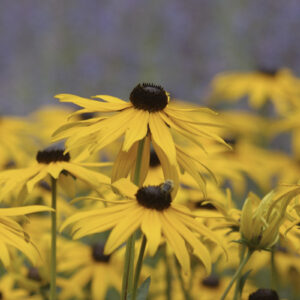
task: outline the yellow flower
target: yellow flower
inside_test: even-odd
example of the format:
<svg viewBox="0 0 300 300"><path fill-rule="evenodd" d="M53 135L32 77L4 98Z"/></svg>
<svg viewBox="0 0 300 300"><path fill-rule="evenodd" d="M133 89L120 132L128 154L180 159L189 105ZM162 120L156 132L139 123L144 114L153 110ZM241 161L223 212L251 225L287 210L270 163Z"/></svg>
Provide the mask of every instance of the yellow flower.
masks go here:
<svg viewBox="0 0 300 300"><path fill-rule="evenodd" d="M83 294L83 289L87 286L90 281L91 285L91 298L96 300L105 299L105 296L109 288L113 287L119 291L120 291L121 287L122 275L121 277L122 264L117 254L107 255L103 254L104 247L103 243L99 242L91 246L85 245L76 246L69 250L65 255L65 262L69 267L73 266L75 273L69 278L65 280L60 279L60 284L62 288L61 297L68 299L73 296L78 297ZM72 288L76 285L76 289Z"/></svg>
<svg viewBox="0 0 300 300"><path fill-rule="evenodd" d="M49 175L56 179L64 179L64 183L67 181L69 176L64 176L67 172L72 176L95 188L102 184L107 184L111 181L108 177L100 173L84 168L85 164L78 161L78 157L71 161L69 153L64 154L64 150L46 150L38 152L36 157L37 163L36 163L29 167L25 168L11 170L7 170L0 173L0 182L1 192L0 199L3 199L11 194L16 194L18 198L27 195L27 193L31 193L35 185L39 182L48 178ZM62 188L68 189L68 184L64 184Z"/></svg>
<svg viewBox="0 0 300 300"><path fill-rule="evenodd" d="M284 220L284 217L288 201L291 201L289 196L276 198L273 190L261 200L255 195L250 193L243 206L240 223L240 232L242 237L242 241L247 245L250 250L266 250L275 245L279 238L279 229Z"/></svg>
<svg viewBox="0 0 300 300"><path fill-rule="evenodd" d="M167 242L172 248L185 273L189 273L190 269L190 260L186 242L190 245L193 250L193 254L197 256L203 263L208 273L211 271L211 260L210 253L204 245L197 237L194 232L214 242L219 243L212 232L204 226L196 222L192 214L186 207L172 202L170 187L169 182L159 186L151 186L139 188L127 180L121 179L113 185L129 198L119 201L108 201L114 205L101 209L96 209L92 211L82 212L74 215L67 219L62 226L61 231L70 224L75 223L72 229L73 237L77 239L84 236L104 231L113 228L105 246L104 253L108 254L112 252L120 246L139 228L145 235L147 239L148 252L151 256L155 254L160 243L162 234L163 234Z"/></svg>
<svg viewBox="0 0 300 300"><path fill-rule="evenodd" d="M177 186L179 168L177 164L180 148L176 148L172 134L172 130L202 147L201 138L214 140L223 143L222 139L211 131L211 127L217 126L215 122L208 122L193 118L191 113L197 112L203 115L214 112L206 108L180 104L170 101L170 95L161 87L156 85L143 83L136 86L130 94L130 103L118 98L106 95L96 95L101 101L92 100L69 94L61 94L56 96L62 102L71 102L83 108L70 116L78 114L96 112L103 115L87 120L70 122L59 128L54 134L56 140L67 139L66 144L67 150L87 145L90 152L102 149L120 137L124 136L123 144L113 168L112 181L127 176L134 167L138 149L138 142L146 138L143 150L143 163L141 168L140 185L146 177L149 164L150 141L159 158L166 178L172 179ZM184 164L180 167L192 166L197 157L184 157Z"/></svg>
<svg viewBox="0 0 300 300"><path fill-rule="evenodd" d="M226 99L232 102L240 100L243 96L248 96L250 106L256 109L261 108L269 99L273 102L277 111L282 114L298 106L299 108L300 86L300 82L299 78L295 77L291 71L287 69L274 70L268 69L261 69L261 70L249 72L227 72L217 75L212 82L213 92L213 99Z"/></svg>
<svg viewBox="0 0 300 300"><path fill-rule="evenodd" d="M38 252L34 245L31 241L29 236L23 229L12 217L22 216L28 214L36 212L48 211L52 209L44 206L36 206L19 207L11 208L0 208L0 258L6 268L9 265L11 260L8 248L9 246L13 246L23 253L35 264L38 256Z"/></svg>

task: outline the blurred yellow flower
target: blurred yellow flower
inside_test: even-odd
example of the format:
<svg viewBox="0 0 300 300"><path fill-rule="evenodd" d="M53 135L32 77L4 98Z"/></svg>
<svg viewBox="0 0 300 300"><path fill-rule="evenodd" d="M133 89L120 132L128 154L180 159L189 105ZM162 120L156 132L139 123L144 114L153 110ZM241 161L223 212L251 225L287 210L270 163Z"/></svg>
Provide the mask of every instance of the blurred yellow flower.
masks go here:
<svg viewBox="0 0 300 300"><path fill-rule="evenodd" d="M0 173L0 181L1 193L0 198L1 200L10 195L13 194L17 195L17 198L26 196L28 192L31 193L35 185L39 182L47 179L49 175L56 179L63 176L64 183L68 182L69 177L64 175L69 174L75 178L78 178L88 185L96 188L103 184L110 184L110 178L98 172L96 172L85 168L85 164L79 161L79 156L71 161L70 153L64 153L64 150L46 150L38 152L36 158L37 162L31 166L26 168L7 170ZM69 184L64 184L63 186L64 190L69 188Z"/></svg>
<svg viewBox="0 0 300 300"><path fill-rule="evenodd" d="M277 111L281 114L285 113L296 107L299 107L300 89L300 79L296 77L289 69L281 69L277 70L269 69L261 69L257 71L247 72L225 72L218 75L212 80L213 95L213 99L219 101L224 99L233 102L240 100L243 96L248 96L250 106L256 109L260 108L269 100L273 102Z"/></svg>

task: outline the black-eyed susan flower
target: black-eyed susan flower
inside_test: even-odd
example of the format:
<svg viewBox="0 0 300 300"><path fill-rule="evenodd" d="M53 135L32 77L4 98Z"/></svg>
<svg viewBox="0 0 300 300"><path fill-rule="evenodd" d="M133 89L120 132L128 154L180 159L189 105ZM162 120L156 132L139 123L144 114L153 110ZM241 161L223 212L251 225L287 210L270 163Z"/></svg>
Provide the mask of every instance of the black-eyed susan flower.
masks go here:
<svg viewBox="0 0 300 300"><path fill-rule="evenodd" d="M72 176L79 179L88 185L95 188L102 184L107 184L111 181L108 177L98 172L93 171L86 168L84 163L81 162L76 158L72 160L69 153L64 153L64 150L53 150L49 150L39 151L36 156L36 162L31 166L26 168L7 170L0 173L0 182L1 192L0 199L3 199L11 194L15 194L18 197L27 195L27 193L31 193L34 187L37 183L48 179L49 175L55 179L59 179L59 177L63 177L64 181L68 180L66 174L69 174L69 178ZM68 188L68 184L63 186L64 190Z"/></svg>
<svg viewBox="0 0 300 300"><path fill-rule="evenodd" d="M73 103L82 107L75 114L96 112L102 115L87 120L70 122L59 128L54 134L56 141L67 138L66 145L67 150L77 148L86 145L91 152L101 149L122 136L124 136L122 147L114 165L113 174L113 181L127 176L136 162L138 143L145 138L140 179L140 185L147 174L149 163L150 141L161 162L165 177L173 180L177 185L179 168L177 164L178 154L172 134L172 130L202 147L201 138L209 138L224 143L222 139L211 131L211 127L217 126L216 122L208 122L190 117L193 112L204 115L213 112L206 108L179 104L170 100L170 95L161 86L143 83L136 86L130 94L130 103L118 98L106 95L95 96L103 101L92 100L69 94L60 94L56 96L62 102ZM185 158L184 166L193 165L193 160Z"/></svg>
<svg viewBox="0 0 300 300"><path fill-rule="evenodd" d="M98 242L90 246L81 244L79 247L73 247L73 249L69 249L69 252L65 254L65 263L70 268L72 267L75 271L71 277L65 280L61 279L60 282L62 289L60 296L64 299L68 299L72 297L82 297L84 294L83 290L90 282L90 287L91 289L89 299L105 299L105 296L109 288L113 287L120 292L122 278L121 274L122 266L119 255L115 253L111 255L104 255L104 243ZM71 287L76 286L76 289Z"/></svg>
<svg viewBox="0 0 300 300"><path fill-rule="evenodd" d="M159 186L149 186L139 188L127 180L122 179L113 184L118 190L129 198L119 201L107 201L111 206L101 209L79 213L72 216L65 221L61 229L62 230L67 226L75 222L72 229L73 237L76 239L113 228L111 233L105 245L104 254L110 254L120 246L139 228L145 235L147 239L148 252L151 256L155 254L160 243L162 234L163 234L167 242L172 248L184 272L189 274L190 268L190 259L186 243L190 245L194 255L199 258L209 274L211 267L211 258L208 250L195 234L196 233L214 242L219 243L212 232L204 226L196 222L192 214L186 207L172 202L170 191L167 183Z"/></svg>
<svg viewBox="0 0 300 300"><path fill-rule="evenodd" d="M232 102L239 101L243 96L248 96L250 106L256 109L260 108L269 100L273 102L277 111L281 114L285 113L296 107L299 107L300 85L300 80L293 74L291 70L285 69L278 69L280 70L263 68L259 70L251 72L227 72L217 75L212 82L213 94L213 99L225 99Z"/></svg>
<svg viewBox="0 0 300 300"><path fill-rule="evenodd" d="M271 249L279 239L279 229L281 224L283 223L287 205L290 200L289 196L284 196L279 198L275 197L274 191L271 191L261 200L255 195L251 193L244 203L242 210L240 224L240 231L243 243L245 243L250 251L265 249L263 250Z"/></svg>

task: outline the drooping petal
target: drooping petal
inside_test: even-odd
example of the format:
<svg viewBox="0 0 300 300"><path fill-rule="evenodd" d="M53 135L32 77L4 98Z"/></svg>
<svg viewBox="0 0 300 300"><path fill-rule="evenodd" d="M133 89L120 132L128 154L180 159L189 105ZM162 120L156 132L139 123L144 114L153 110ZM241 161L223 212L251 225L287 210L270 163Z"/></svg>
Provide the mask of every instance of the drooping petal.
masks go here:
<svg viewBox="0 0 300 300"><path fill-rule="evenodd" d="M190 272L190 260L189 256L184 240L177 232L173 227L166 219L162 214L159 215L161 222L162 226L162 230L167 240L171 247L174 251L177 258L185 274L189 274Z"/></svg>
<svg viewBox="0 0 300 300"><path fill-rule="evenodd" d="M128 123L127 127L128 127L125 134L124 142L122 148L123 151L128 151L136 141L142 140L147 134L148 129L149 117L149 112L141 110L134 109L135 114L134 114L132 118Z"/></svg>
<svg viewBox="0 0 300 300"><path fill-rule="evenodd" d="M151 133L151 137L154 142L159 146L168 158L169 163L172 165L176 165L176 154L175 145L171 134L169 129L165 123L161 118L159 113L151 113L149 119L149 125Z"/></svg>
<svg viewBox="0 0 300 300"><path fill-rule="evenodd" d="M153 256L156 252L161 240L161 225L159 217L157 211L149 209L144 214L143 219L141 225L141 229L144 233L147 239L147 243L150 257L151 256Z"/></svg>
<svg viewBox="0 0 300 300"><path fill-rule="evenodd" d="M208 250L191 231L185 226L183 222L181 222L177 217L177 213L173 210L169 210L163 213L165 217L170 223L177 232L191 245L193 249L193 253L200 259L205 267L207 274L210 274L211 270L211 257Z"/></svg>

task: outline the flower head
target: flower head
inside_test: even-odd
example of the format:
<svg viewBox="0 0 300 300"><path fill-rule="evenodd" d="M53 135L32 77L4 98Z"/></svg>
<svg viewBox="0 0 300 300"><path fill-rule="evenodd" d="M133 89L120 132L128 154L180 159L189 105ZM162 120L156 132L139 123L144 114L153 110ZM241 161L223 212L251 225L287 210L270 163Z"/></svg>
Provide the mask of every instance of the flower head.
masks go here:
<svg viewBox="0 0 300 300"><path fill-rule="evenodd" d="M26 168L7 170L0 173L0 186L2 187L0 199L3 199L13 193L17 194L17 197L24 196L24 194L31 193L35 185L51 176L55 179L59 179L60 176L67 175L69 174L78 179L93 187L98 187L102 184L108 184L110 181L108 177L100 173L85 168L85 164L79 161L79 156L72 160L69 153L65 153L64 150L50 149L42 151L38 151L36 158L36 163Z"/></svg>
<svg viewBox="0 0 300 300"><path fill-rule="evenodd" d="M284 220L284 216L288 202L290 197L286 196L287 197L276 198L273 190L261 200L256 196L252 194L247 198L243 206L240 223L240 232L242 237L242 241L252 250L270 249L279 239L279 230L280 226Z"/></svg>
<svg viewBox="0 0 300 300"><path fill-rule="evenodd" d="M122 147L116 159L112 173L112 182L127 176L135 166L139 142L145 139L142 152L143 160L139 185L143 183L149 167L149 160L151 143L159 159L166 179L172 179L177 187L179 183L179 172L181 168L193 173L199 182L199 171L191 167L197 157L180 157L182 151L174 140L173 131L203 148L203 139L210 139L223 143L222 139L211 131L211 127L218 126L215 121L209 121L201 119L201 115L216 114L206 108L202 108L194 106L179 104L171 100L170 95L161 86L147 83L138 84L131 92L129 103L118 98L106 95L96 95L101 101L92 100L69 94L60 94L56 96L62 102L71 102L83 108L69 116L85 113L101 113L95 117L87 120L69 122L59 128L54 134L55 140L67 139L66 144L67 150L86 146L90 152L102 149L114 141L124 136ZM198 112L197 116L192 114Z"/></svg>
<svg viewBox="0 0 300 300"><path fill-rule="evenodd" d="M78 238L88 235L104 231L113 228L104 249L104 254L110 254L120 246L139 228L145 235L147 239L148 251L151 256L155 254L161 241L163 235L167 243L171 246L185 273L189 273L190 269L190 260L186 243L190 245L193 252L202 262L208 272L210 272L211 266L211 258L208 250L204 244L198 239L197 234L218 244L217 237L205 226L196 222L191 212L183 206L172 202L171 194L172 186L171 182L167 182L159 186L149 186L139 188L125 179L121 179L114 184L117 189L128 198L120 201L106 201L112 206L100 209L78 213L68 218L62 226L61 231L70 224L75 223L72 229L73 237Z"/></svg>

